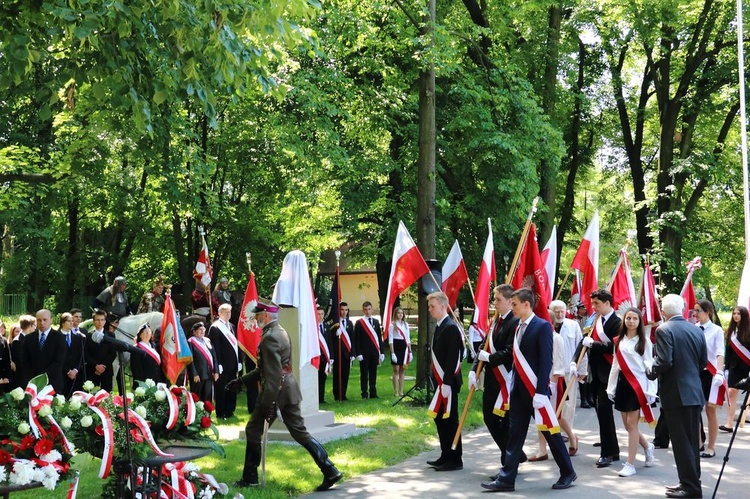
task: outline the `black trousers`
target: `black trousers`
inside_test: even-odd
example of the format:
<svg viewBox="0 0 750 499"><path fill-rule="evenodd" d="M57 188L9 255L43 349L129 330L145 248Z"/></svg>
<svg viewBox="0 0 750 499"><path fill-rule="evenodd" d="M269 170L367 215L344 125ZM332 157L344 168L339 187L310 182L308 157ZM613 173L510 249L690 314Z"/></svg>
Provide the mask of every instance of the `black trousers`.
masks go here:
<svg viewBox="0 0 750 499"><path fill-rule="evenodd" d="M342 360L336 359L333 366L333 396L335 400L339 400L346 399L347 395L347 391L350 373L350 358L345 355Z"/></svg>
<svg viewBox="0 0 750 499"><path fill-rule="evenodd" d="M681 487L687 492L697 494L701 493L699 439L699 421L701 417L701 406L684 406L670 409L664 408L663 411L670 431L673 453Z"/></svg>
<svg viewBox="0 0 750 499"><path fill-rule="evenodd" d="M321 364L318 370L318 385L319 403L325 402L325 386L327 378L327 374L325 372L325 360L321 357Z"/></svg>
<svg viewBox="0 0 750 499"><path fill-rule="evenodd" d="M377 376L377 371L379 360L378 354L374 355L363 356L363 359L360 363L360 382L361 394L363 399L377 397L377 390L376 386ZM368 393L368 387L369 389L369 396Z"/></svg>
<svg viewBox="0 0 750 499"><path fill-rule="evenodd" d="M620 451L617 439L616 430L613 412L613 404L609 399L606 393L607 380L601 381L595 375L591 384L591 388L596 394L596 412L599 426L600 440L601 444L600 451L600 457L607 457L618 456Z"/></svg>
<svg viewBox="0 0 750 499"><path fill-rule="evenodd" d="M204 402L209 401L213 401L214 382L212 378L207 378L209 379L202 380L196 383L191 380L190 385L190 391L198 396L200 400Z"/></svg>
<svg viewBox="0 0 750 499"><path fill-rule="evenodd" d="M445 411L445 407L441 407L435 419L435 422L440 443L441 453L440 460L449 464L453 463L457 464L462 463L462 442L460 436L455 450L451 449L452 444L458 427L458 390L453 389L452 393L451 410L448 418L444 418Z"/></svg>
<svg viewBox="0 0 750 499"><path fill-rule="evenodd" d="M226 370L221 374L220 374L215 384L214 396L215 396L216 415L220 418L226 418L230 417L234 414L236 407L236 392L228 390L226 390L226 385L233 379L237 378L237 370L228 371Z"/></svg>
<svg viewBox="0 0 750 499"><path fill-rule="evenodd" d="M516 394L511 394L510 407L510 421L509 436L506 454L505 463L500 471L498 481L514 484L516 479L521 458L523 454L523 447L528 431L530 419L534 416L534 411L531 398L527 395ZM542 432L550 450L560 471L560 477L565 477L574 472L568 451L560 433Z"/></svg>
<svg viewBox="0 0 750 499"><path fill-rule="evenodd" d="M493 439L501 451L501 463L505 462L506 451L508 443L510 422L508 412L502 418L493 412L495 403L497 399L498 393L494 390L485 388L482 405L484 422ZM485 371L485 376L492 376L491 372Z"/></svg>

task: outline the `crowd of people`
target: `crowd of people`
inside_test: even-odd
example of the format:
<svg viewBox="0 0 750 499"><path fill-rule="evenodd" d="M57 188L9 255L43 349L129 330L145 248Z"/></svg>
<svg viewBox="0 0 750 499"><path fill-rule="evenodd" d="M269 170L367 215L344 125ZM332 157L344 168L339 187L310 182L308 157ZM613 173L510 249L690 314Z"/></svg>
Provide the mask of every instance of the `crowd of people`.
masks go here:
<svg viewBox="0 0 750 499"><path fill-rule="evenodd" d="M437 322L431 350L433 399L430 405L442 449L438 459L427 462L439 472L463 469L461 439L458 430L458 395L463 383L461 366L470 350L469 389L482 387L482 418L499 450L500 470L480 486L491 491L513 491L520 464L548 460L548 448L561 473L553 489L569 488L577 478L571 458L579 452L574 425L580 386L580 408L595 407L597 417L600 455L595 465L603 469L621 460L620 443L627 450L618 475L625 478L637 474L637 450L643 450L645 468L654 465L654 450L672 444L680 483L666 490L667 497L701 497L700 460L714 458L718 433L733 431L739 389L745 389L750 371L750 316L746 307L736 306L726 331L713 322L714 308L710 300L697 301L690 321L683 318L684 301L677 295L666 295L661 302L665 321L659 325L646 325L638 308L614 311L612 294L602 288L591 294L594 322L580 303L570 310L558 299L550 304L551 324L534 315L534 294L528 289L501 285L492 290L495 316L488 334L478 342L469 341L450 315L447 298L441 291L427 296L429 315ZM306 432L299 410L301 395L292 374L289 336L278 324L277 305L259 303L254 312L259 327L263 328L257 365L238 347L227 280L221 279L213 292L199 284L192 296L195 316L188 334L193 360L178 382L186 383L201 400L214 402L219 419L234 417L238 388L248 387L248 447L241 486L256 483L263 421L272 423L280 414L293 437L309 451L324 474L323 491L342 477L320 445ZM124 278L119 277L96 297L89 331L80 327L84 314L79 308L60 314L56 330L49 310L43 309L8 326L0 322L0 394L24 385L43 372L57 393L69 396L87 381L112 392L117 348L102 337L114 338L121 318L131 314ZM332 377L333 400L346 401L351 367L359 363L361 399L378 399L377 374L388 353L391 362L393 395L404 396L404 371L413 359L409 329L403 309L394 307L388 333L384 335L370 302L362 303L362 316L353 324L347 303L340 302L337 320L325 324L323 307L318 307L318 336L321 355L318 398L325 403L327 377ZM165 382L154 324L141 323L131 344L141 353L129 355L133 386L148 379ZM139 313L163 311L165 285L159 277L138 304ZM527 457L523 449L531 417L538 422L539 451ZM628 437L618 442L614 412L619 412ZM642 420L656 426L652 443L642 431ZM726 420L720 426L718 413L726 397ZM658 425L653 410L658 399L661 407Z"/></svg>

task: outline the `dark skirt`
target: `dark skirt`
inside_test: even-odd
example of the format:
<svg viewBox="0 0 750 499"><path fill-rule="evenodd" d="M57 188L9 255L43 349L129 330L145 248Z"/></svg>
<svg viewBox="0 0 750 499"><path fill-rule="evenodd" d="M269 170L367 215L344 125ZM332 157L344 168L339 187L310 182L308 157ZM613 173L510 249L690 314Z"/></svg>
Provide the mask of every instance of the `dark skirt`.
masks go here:
<svg viewBox="0 0 750 499"><path fill-rule="evenodd" d="M392 353L395 353L397 358L398 363L394 363L391 359L391 365L404 365L404 361L407 351L406 344L405 340L401 339L394 339L393 344L393 348Z"/></svg>
<svg viewBox="0 0 750 499"><path fill-rule="evenodd" d="M700 372L701 384L705 400L708 401L712 384L713 377L708 370L705 369Z"/></svg>
<svg viewBox="0 0 750 499"><path fill-rule="evenodd" d="M614 405L615 409L621 412L630 412L640 410L641 407L635 392L627 380L624 374L620 371L618 378L616 388Z"/></svg>
<svg viewBox="0 0 750 499"><path fill-rule="evenodd" d="M740 361L738 365L729 369L728 384L730 388L735 386L738 382L747 377L750 373L750 368L742 362Z"/></svg>

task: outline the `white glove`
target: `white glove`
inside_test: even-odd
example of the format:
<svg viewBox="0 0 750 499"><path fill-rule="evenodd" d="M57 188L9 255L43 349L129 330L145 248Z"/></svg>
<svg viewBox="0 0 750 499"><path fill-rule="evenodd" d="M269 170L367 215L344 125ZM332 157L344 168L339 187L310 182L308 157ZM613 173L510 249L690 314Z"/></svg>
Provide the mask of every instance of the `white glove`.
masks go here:
<svg viewBox="0 0 750 499"><path fill-rule="evenodd" d="M547 396L539 393L536 393L533 398L532 404L534 409L540 409L544 407L546 403L549 399Z"/></svg>
<svg viewBox="0 0 750 499"><path fill-rule="evenodd" d="M583 338L582 342L583 346L590 348L594 341L590 336L586 336L588 337Z"/></svg>
<svg viewBox="0 0 750 499"><path fill-rule="evenodd" d="M361 355L357 355L356 360L360 362L364 361L363 360L363 356Z"/></svg>
<svg viewBox="0 0 750 499"><path fill-rule="evenodd" d="M379 364L382 364L384 360L385 357L384 354L381 353L379 356Z"/></svg>
<svg viewBox="0 0 750 499"><path fill-rule="evenodd" d="M450 385L444 384L442 384L441 387L441 395L446 398L450 396L450 393L451 389Z"/></svg>
<svg viewBox="0 0 750 499"><path fill-rule="evenodd" d="M717 370L717 372L713 377L713 382L715 382L717 384L722 384L724 380L724 376L722 372L718 372Z"/></svg>
<svg viewBox="0 0 750 499"><path fill-rule="evenodd" d="M334 359L330 359L329 362L330 365L332 366L334 363Z"/></svg>
<svg viewBox="0 0 750 499"><path fill-rule="evenodd" d="M223 372L224 370L222 365L219 365L219 374L223 374Z"/></svg>
<svg viewBox="0 0 750 499"><path fill-rule="evenodd" d="M480 350L478 353L478 359L483 362L485 362L485 363L489 361L489 356L490 356L488 352L484 350Z"/></svg>
<svg viewBox="0 0 750 499"><path fill-rule="evenodd" d="M648 360L644 360L644 365L646 369L647 373L649 370L650 372L653 366L654 362L654 360L652 359L646 359Z"/></svg>
<svg viewBox="0 0 750 499"><path fill-rule="evenodd" d="M468 380L469 388L472 389L476 390L477 388L477 381L476 372L472 370L472 371L469 372L468 376Z"/></svg>
<svg viewBox="0 0 750 499"><path fill-rule="evenodd" d="M339 337L341 336L342 332L341 333L341 328L337 328L336 331L336 336Z"/></svg>
<svg viewBox="0 0 750 499"><path fill-rule="evenodd" d="M350 366L353 365L355 359L356 358L352 357L350 359Z"/></svg>
<svg viewBox="0 0 750 499"><path fill-rule="evenodd" d="M398 361L397 357L395 353L392 353L391 355L391 359L394 364L398 363Z"/></svg>
<svg viewBox="0 0 750 499"><path fill-rule="evenodd" d="M571 362L569 368L569 374L571 377L576 376L578 375L577 366L576 362Z"/></svg>
<svg viewBox="0 0 750 499"><path fill-rule="evenodd" d="M607 396L610 401L613 402L614 402L615 398L615 393L611 392L607 392Z"/></svg>
<svg viewBox="0 0 750 499"><path fill-rule="evenodd" d="M243 367L242 364L243 363L238 363L238 372L242 372Z"/></svg>

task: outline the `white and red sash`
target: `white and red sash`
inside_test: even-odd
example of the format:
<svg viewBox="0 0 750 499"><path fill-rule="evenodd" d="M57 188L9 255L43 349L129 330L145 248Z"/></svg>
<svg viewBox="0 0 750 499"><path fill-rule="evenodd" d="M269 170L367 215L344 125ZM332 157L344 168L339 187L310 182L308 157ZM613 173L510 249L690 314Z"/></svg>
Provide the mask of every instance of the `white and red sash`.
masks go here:
<svg viewBox="0 0 750 499"><path fill-rule="evenodd" d="M218 328L233 348L238 364L239 362L238 343L236 337L232 333L228 326L220 320L217 320L211 325Z"/></svg>
<svg viewBox="0 0 750 499"><path fill-rule="evenodd" d="M402 365L406 365L411 362L413 358L410 341L407 339L406 334L397 323L393 324L395 330L398 332L401 338L406 344L406 350L404 358L404 364Z"/></svg>
<svg viewBox="0 0 750 499"><path fill-rule="evenodd" d="M199 340L195 337L190 337L188 341L198 350L205 359L208 365L211 372L214 372L214 367L213 358L209 350L208 346Z"/></svg>
<svg viewBox="0 0 750 499"><path fill-rule="evenodd" d="M615 342L615 354L617 358L619 368L635 393L639 403L642 417L652 427L656 425L654 415L650 405L655 399L653 394L648 394L648 379L645 372L630 355L623 354L620 347L619 342ZM633 352L634 355L638 355L637 352Z"/></svg>
<svg viewBox="0 0 750 499"><path fill-rule="evenodd" d="M153 360L157 365L161 365L161 358L159 353L149 344L145 342L138 342L137 347L147 353Z"/></svg>
<svg viewBox="0 0 750 499"><path fill-rule="evenodd" d="M712 378L712 380L707 403L712 406L723 406L726 399L728 387L726 379L724 379L720 382ZM713 376L718 372L717 368L710 360L706 366L706 370Z"/></svg>
<svg viewBox="0 0 750 499"><path fill-rule="evenodd" d="M509 409L509 390L511 377L510 373L503 364L496 366L487 365L495 378L499 386L499 392L493 407L493 413L502 417ZM489 334L487 343L489 347L488 353L492 354L497 351L493 340L493 335Z"/></svg>
<svg viewBox="0 0 750 499"><path fill-rule="evenodd" d="M520 346L520 341L517 328L513 346L514 369L532 399L536 393L536 389L538 378L521 351ZM545 397L545 405L540 409L534 409L535 423L539 431L547 431L553 434L560 432L560 427L553 407L548 397Z"/></svg>
<svg viewBox="0 0 750 499"><path fill-rule="evenodd" d="M730 345L733 350L737 355L746 365L750 366L750 351L743 345L740 342L737 338L736 332L733 332L730 338Z"/></svg>
<svg viewBox="0 0 750 499"><path fill-rule="evenodd" d="M330 365L330 361L331 355L325 338L319 326L318 331L318 339L320 351L321 355L324 357L325 365L324 370L325 374L329 374L331 369Z"/></svg>
<svg viewBox="0 0 750 499"><path fill-rule="evenodd" d="M361 317L358 322L364 327L368 334L369 339L370 339L379 355L381 353L380 346L378 338L378 335L374 329L373 325L364 317Z"/></svg>
<svg viewBox="0 0 750 499"><path fill-rule="evenodd" d="M596 320L591 334L592 340L603 343L605 346L612 342L610 339L604 332L603 325L603 321L600 315ZM604 353L603 356L611 366L613 362L613 355L609 353Z"/></svg>
<svg viewBox="0 0 750 499"><path fill-rule="evenodd" d="M345 323L345 319L339 322L338 330L340 333L339 337L343 342L347 349L347 353L351 351L351 340L348 333Z"/></svg>
<svg viewBox="0 0 750 499"><path fill-rule="evenodd" d="M555 401L554 406L559 407L563 400L562 399L565 392L565 380L564 376L558 376L556 380L550 380L550 391L551 393L550 398Z"/></svg>
<svg viewBox="0 0 750 499"><path fill-rule="evenodd" d="M438 362L433 349L431 353L432 357L432 366L433 374L437 382L435 393L428 409L428 413L432 418L436 418L441 407L444 407L443 419L447 419L450 415L452 407L452 387L443 383L445 370ZM456 364L453 373L455 375L459 374L461 361L461 354L457 355ZM447 386L447 395L443 396L442 386Z"/></svg>

